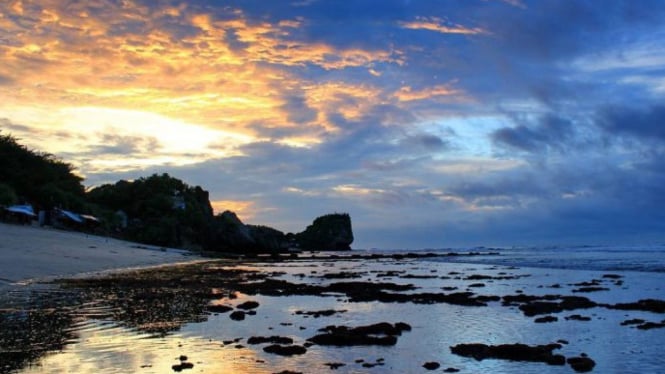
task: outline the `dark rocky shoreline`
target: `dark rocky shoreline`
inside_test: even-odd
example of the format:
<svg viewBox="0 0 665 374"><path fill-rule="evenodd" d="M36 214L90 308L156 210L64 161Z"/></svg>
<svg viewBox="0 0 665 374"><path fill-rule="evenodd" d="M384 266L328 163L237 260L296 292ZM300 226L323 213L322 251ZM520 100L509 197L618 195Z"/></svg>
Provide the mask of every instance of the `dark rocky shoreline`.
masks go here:
<svg viewBox="0 0 665 374"><path fill-rule="evenodd" d="M72 321L70 315L72 308L90 300L103 300L115 313L106 317L124 326L158 336L165 336L180 329L184 324L204 321L212 315L226 315L234 321L252 320L262 307L252 296L301 296L334 297L348 303L363 302L429 304L448 304L465 307L482 308L490 305L517 309L526 317L538 317L535 322L559 321L555 314L567 312L566 321L588 321L589 317L569 312L596 308L665 314L665 300L645 299L627 303L599 303L583 296L562 294L530 295L523 293L504 295L478 294L468 290L477 282L511 281L524 277L505 273L489 275L473 271L422 275L407 271L367 272L329 270L292 277L303 281L296 282L281 279L285 272L260 270L270 264L221 260L212 260L208 262L152 269L138 270L94 278L57 280L58 299L40 301L37 305L1 309L0 316L4 328L0 341L3 349L21 347L31 354L20 356L4 355L5 367L14 370L37 359L47 351L63 349L71 337L63 332ZM333 347L364 345L391 346L397 344L400 335L411 330L409 322L395 321L379 321L365 326L329 325L301 340L271 334L267 330L261 335L247 337L246 344L261 346L264 352L280 356L306 355L311 345ZM570 365L573 370L580 372L593 370L595 362L585 355L567 358L551 351L560 348L565 339L558 342L532 346L520 343L493 345L462 342L450 347L452 353L477 360L492 359L539 362L551 365ZM434 255L428 254L352 255L348 256L328 255L323 258L313 256L291 260L280 259L277 263L333 263L337 261L392 261L396 263ZM449 289L456 292L424 292L409 281L416 279L436 279L468 282L466 291ZM347 311L340 309L324 310L295 310L292 315L304 318L332 318ZM665 327L665 321L652 322L636 318L626 320L620 325L645 330ZM603 287L611 287L621 276L609 275L593 282ZM41 324L25 325L19 317L25 308L33 314L32 321L45 321ZM176 371L189 369L189 361L174 365ZM349 362L330 363L330 369L353 364ZM42 353L27 349L33 345L46 347ZM382 362L362 362L365 367L380 366ZM244 337L228 342L240 348ZM30 336L32 340L22 340L21 336ZM398 278L399 283L386 281ZM374 280L364 279L370 275L374 276ZM448 367L451 372L460 368ZM305 281L309 277L318 281ZM259 271L246 266L255 266Z"/></svg>

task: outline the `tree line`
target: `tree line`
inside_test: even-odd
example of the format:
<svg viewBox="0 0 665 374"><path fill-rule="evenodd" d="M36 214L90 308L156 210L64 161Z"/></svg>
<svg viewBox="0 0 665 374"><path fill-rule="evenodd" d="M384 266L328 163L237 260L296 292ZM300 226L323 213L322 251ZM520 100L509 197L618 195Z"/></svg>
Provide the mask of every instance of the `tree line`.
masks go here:
<svg viewBox="0 0 665 374"><path fill-rule="evenodd" d="M190 186L184 182L167 174L156 174L131 181L121 180L115 183L98 186L87 191L82 183L84 179L75 174L75 167L51 154L34 151L21 144L12 135L0 134L0 206L9 206L15 204L30 204L38 211L44 210L63 209L100 218L96 232L146 244L202 250L233 252L280 252L292 247L300 247L304 249L348 249L353 239L349 214L333 214L317 218L306 230L299 234L285 233L266 226L245 225L233 212L228 211L215 215L211 206L208 192L199 186Z"/></svg>

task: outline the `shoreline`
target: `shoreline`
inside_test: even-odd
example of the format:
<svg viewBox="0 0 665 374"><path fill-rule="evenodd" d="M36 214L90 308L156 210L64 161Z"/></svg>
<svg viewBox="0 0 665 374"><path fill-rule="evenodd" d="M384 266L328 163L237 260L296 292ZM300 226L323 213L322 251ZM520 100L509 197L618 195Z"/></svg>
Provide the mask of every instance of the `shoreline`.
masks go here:
<svg viewBox="0 0 665 374"><path fill-rule="evenodd" d="M303 373L323 372L344 366L347 372L417 372L439 368L447 372L480 372L567 373L592 371L610 372L629 367L652 373L664 363L656 349L665 320L665 302L662 298L662 274L565 269L531 268L460 262L431 261L429 254L374 256L316 256L278 260L270 258L239 261L212 259L178 265L167 264L61 278L37 292L11 292L0 317L9 324L3 337L5 349L21 353L4 364L9 371L24 374L44 373L45 366L63 372L111 373L116 371L158 373L193 369L199 372ZM89 366L84 368L70 366L85 360ZM643 352L632 351L639 345Z"/></svg>
<svg viewBox="0 0 665 374"><path fill-rule="evenodd" d="M203 261L208 258L186 250L159 247L77 232L64 231L56 229L0 223L0 291L23 285L62 278L69 278L81 276L90 276L134 269Z"/></svg>

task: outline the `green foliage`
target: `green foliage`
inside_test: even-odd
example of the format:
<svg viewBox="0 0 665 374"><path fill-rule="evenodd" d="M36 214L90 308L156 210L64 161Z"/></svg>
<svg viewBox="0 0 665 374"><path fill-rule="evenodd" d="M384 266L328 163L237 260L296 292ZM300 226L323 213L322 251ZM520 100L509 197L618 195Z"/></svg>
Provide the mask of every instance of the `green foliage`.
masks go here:
<svg viewBox="0 0 665 374"><path fill-rule="evenodd" d="M12 187L4 183L0 183L0 206L4 205L5 206L9 206L18 203L18 198L15 192Z"/></svg>
<svg viewBox="0 0 665 374"><path fill-rule="evenodd" d="M247 225L250 231L250 234L255 241L257 248L264 252L277 252L288 248L288 242L286 236L283 232L270 227L258 225Z"/></svg>
<svg viewBox="0 0 665 374"><path fill-rule="evenodd" d="M165 174L155 174L147 178L141 178L131 182L122 180L114 184L107 184L94 188L87 193L88 200L107 211L104 216L109 216L110 212L123 211L129 218L129 226L125 232L127 239L149 244L176 247L202 248L209 238L213 219L212 210L208 198L208 192L198 186L190 187L182 181Z"/></svg>
<svg viewBox="0 0 665 374"><path fill-rule="evenodd" d="M37 209L49 209L56 207L81 211L85 209L85 195L81 177L75 175L73 166L58 159L51 154L35 152L18 143L16 139L10 135L0 134L0 180L14 191L18 201L34 204Z"/></svg>

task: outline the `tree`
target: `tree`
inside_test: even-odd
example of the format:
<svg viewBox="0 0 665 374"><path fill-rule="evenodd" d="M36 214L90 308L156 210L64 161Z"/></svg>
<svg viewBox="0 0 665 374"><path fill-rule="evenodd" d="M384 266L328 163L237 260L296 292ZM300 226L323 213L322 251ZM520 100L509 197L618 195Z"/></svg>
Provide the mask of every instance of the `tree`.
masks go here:
<svg viewBox="0 0 665 374"><path fill-rule="evenodd" d="M146 178L140 178L134 181L120 181L114 184L107 184L94 188L87 193L88 200L104 210L107 216L117 211L122 211L129 217L129 225L124 233L126 238L132 240L148 244L176 247L203 248L206 244L210 235L213 218L212 208L208 199L208 192L197 186L192 188L182 181L165 173L160 175L156 174Z"/></svg>
<svg viewBox="0 0 665 374"><path fill-rule="evenodd" d="M0 206L5 205L3 206L8 206L18 203L18 198L15 192L12 187L4 183L0 183Z"/></svg>
<svg viewBox="0 0 665 374"><path fill-rule="evenodd" d="M48 153L41 153L31 150L19 143L13 136L0 134L0 181L13 190L18 201L34 204L37 209L50 209L54 207L61 207L67 209L82 210L86 209L84 188L82 184L83 178L75 174L73 166Z"/></svg>

